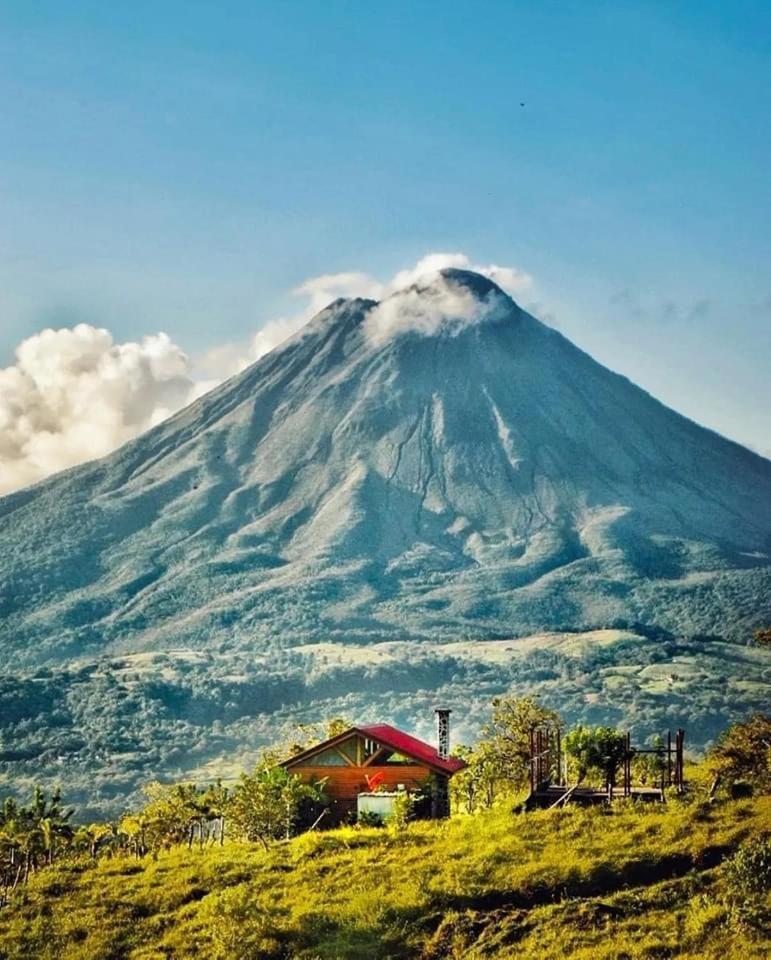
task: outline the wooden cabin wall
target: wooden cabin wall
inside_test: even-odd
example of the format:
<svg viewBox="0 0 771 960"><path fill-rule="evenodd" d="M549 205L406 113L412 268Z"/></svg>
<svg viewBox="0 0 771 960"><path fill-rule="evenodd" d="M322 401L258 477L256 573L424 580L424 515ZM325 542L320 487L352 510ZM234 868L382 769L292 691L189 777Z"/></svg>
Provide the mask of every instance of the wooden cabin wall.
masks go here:
<svg viewBox="0 0 771 960"><path fill-rule="evenodd" d="M410 792L421 788L433 773L429 768L419 765L404 765L369 765L365 767L345 766L322 766L300 765L288 768L290 772L299 776L305 783L326 779L325 791L330 800L329 812L325 824L330 826L344 822L356 814L358 793L368 791L365 774L371 778L383 772L383 778L379 783L379 789L396 790L400 783Z"/></svg>
<svg viewBox="0 0 771 960"><path fill-rule="evenodd" d="M431 775L431 770L423 765L369 765L365 767L345 766L317 766L305 765L288 768L291 773L300 776L304 782L316 781L326 779L325 791L331 799L355 799L360 792L368 792L366 776L372 777L383 774L379 784L381 789L395 790L400 783L408 790L418 789Z"/></svg>

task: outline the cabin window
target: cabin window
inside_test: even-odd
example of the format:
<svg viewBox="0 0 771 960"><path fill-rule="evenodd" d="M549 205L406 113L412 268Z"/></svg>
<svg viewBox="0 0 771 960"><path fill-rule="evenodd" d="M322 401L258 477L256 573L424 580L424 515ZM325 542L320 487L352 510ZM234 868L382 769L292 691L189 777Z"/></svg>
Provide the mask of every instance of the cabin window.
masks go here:
<svg viewBox="0 0 771 960"><path fill-rule="evenodd" d="M352 737L337 745L337 749L343 753L355 764L358 762L357 751L357 737Z"/></svg>
<svg viewBox="0 0 771 960"><path fill-rule="evenodd" d="M415 761L395 751L393 751L382 758L379 763L386 765L412 765Z"/></svg>
<svg viewBox="0 0 771 960"><path fill-rule="evenodd" d="M334 748L329 748L309 757L297 765L300 766L348 766L347 762L338 749Z"/></svg>
<svg viewBox="0 0 771 960"><path fill-rule="evenodd" d="M367 737L364 742L364 760L368 759L377 752L380 747L378 742Z"/></svg>

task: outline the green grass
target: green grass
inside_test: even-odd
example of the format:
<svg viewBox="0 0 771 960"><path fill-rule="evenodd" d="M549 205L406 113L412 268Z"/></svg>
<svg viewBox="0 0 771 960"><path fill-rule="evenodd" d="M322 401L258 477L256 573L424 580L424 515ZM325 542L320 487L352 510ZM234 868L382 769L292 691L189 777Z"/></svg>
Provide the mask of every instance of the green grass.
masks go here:
<svg viewBox="0 0 771 960"><path fill-rule="evenodd" d="M377 960L381 958L573 958L577 960L738 957L751 960L768 954L758 933L732 918L725 901L724 858L771 825L771 797L712 804L672 799L665 806L618 804L610 811L573 809L522 815L506 806L475 817L458 817L446 823L415 823L402 832L349 828L305 835L265 851L234 842L202 852L177 849L140 862L127 858L62 863L39 873L9 907L0 910L0 956L5 960L142 960L294 957L309 960Z"/></svg>

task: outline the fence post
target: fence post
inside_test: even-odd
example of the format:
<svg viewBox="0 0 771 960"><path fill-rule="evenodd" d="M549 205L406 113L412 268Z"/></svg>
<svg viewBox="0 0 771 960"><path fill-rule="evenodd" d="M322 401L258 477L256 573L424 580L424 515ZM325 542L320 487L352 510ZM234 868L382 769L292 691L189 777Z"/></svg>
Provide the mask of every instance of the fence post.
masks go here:
<svg viewBox="0 0 771 960"><path fill-rule="evenodd" d="M558 784L562 785L563 781L562 772L562 760L561 737L561 732L559 726L556 729L556 775Z"/></svg>
<svg viewBox="0 0 771 960"><path fill-rule="evenodd" d="M666 773L666 765L664 761L664 754L663 737L661 748L657 748L657 757L659 757L661 761L660 778L660 785L663 795L663 791L665 787Z"/></svg>
<svg viewBox="0 0 771 960"><path fill-rule="evenodd" d="M625 797L629 797L631 793L631 735L628 730L626 737L626 752L624 770L625 777L624 784L624 793Z"/></svg>

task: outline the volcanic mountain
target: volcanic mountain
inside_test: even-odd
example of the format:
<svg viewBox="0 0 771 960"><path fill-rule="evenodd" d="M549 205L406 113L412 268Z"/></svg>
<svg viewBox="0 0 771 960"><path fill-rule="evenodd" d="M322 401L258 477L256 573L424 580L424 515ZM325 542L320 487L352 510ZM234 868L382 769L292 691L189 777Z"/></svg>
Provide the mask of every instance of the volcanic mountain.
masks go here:
<svg viewBox="0 0 771 960"><path fill-rule="evenodd" d="M685 637L708 634L738 639L771 617L771 462L676 414L521 309L490 280L468 271L446 270L378 302L359 299L335 301L286 343L170 419L111 455L0 499L0 640L15 664L29 667L78 657L188 648L257 650L327 641L494 639L551 631L641 626Z"/></svg>

